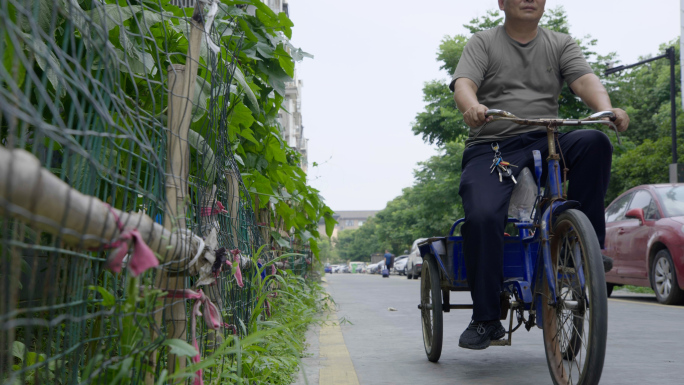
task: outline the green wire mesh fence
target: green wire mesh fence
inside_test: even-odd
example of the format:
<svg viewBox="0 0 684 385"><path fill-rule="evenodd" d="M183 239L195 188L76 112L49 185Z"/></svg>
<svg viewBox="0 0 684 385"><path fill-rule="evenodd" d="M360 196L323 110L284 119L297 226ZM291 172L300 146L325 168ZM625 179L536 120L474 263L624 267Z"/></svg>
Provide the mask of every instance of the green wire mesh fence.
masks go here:
<svg viewBox="0 0 684 385"><path fill-rule="evenodd" d="M162 373L184 365L183 345L169 353L176 340L195 341L201 357L210 353L231 334L249 335L249 320L259 299L259 266L273 259L274 251L256 252L265 242L255 219L250 197L232 155L226 126L231 118L231 100L240 97L235 84L235 58L243 39L229 7L212 1L201 2L194 8L180 8L164 0L135 2L111 1L42 0L38 1L0 0L0 236L0 384L76 384L155 383ZM285 267L306 276L311 254L303 247L293 248L306 256L291 257ZM194 313L198 305L214 324L196 321ZM155 264L140 256L154 255ZM213 304L219 314L211 318Z"/></svg>

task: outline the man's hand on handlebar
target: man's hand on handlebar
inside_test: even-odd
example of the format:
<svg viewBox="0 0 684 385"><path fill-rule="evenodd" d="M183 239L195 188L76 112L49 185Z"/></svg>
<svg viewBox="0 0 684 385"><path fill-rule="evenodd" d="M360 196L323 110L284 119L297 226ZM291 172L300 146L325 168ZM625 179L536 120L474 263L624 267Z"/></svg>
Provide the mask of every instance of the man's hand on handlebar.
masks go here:
<svg viewBox="0 0 684 385"><path fill-rule="evenodd" d="M493 119L491 116L489 117L486 116L487 107L481 104L477 104L467 110L464 114L464 120L468 126L474 128L478 127L482 125L486 122L492 121Z"/></svg>
<svg viewBox="0 0 684 385"><path fill-rule="evenodd" d="M623 132L627 130L630 122L630 119L627 113L623 110L619 108L613 108L609 110L614 113L616 118L614 122L619 132Z"/></svg>

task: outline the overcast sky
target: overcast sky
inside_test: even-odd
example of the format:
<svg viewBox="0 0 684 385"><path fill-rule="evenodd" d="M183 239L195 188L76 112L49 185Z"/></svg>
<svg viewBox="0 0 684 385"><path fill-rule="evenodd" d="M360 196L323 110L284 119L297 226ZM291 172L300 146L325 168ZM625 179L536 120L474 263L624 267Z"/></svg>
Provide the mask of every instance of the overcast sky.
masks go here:
<svg viewBox="0 0 684 385"><path fill-rule="evenodd" d="M428 145L412 133L411 127L417 113L423 110L422 89L424 82L434 79L446 79L450 76L440 69L435 54L444 35L468 34L462 25L492 9L498 9L497 0L343 0L289 0L289 14L294 23L292 43L316 57L297 64L298 77L305 83L302 92L302 116L305 136L309 139L309 179L312 186L320 190L328 205L334 210L380 210L391 200L401 194L402 189L413 184L413 172L418 163L437 153L435 146ZM547 0L546 9L563 5L568 14L572 34L577 37L589 34L598 40L597 52L604 54L615 50L624 64L633 63L641 56L659 54L658 46L677 37L680 29L680 3L676 0Z"/></svg>

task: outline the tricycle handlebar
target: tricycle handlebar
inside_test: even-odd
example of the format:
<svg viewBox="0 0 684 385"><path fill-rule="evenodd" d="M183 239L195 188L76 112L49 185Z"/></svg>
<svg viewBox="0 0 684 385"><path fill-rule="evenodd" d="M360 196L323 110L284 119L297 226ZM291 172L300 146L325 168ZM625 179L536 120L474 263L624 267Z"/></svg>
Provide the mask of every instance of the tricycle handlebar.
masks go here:
<svg viewBox="0 0 684 385"><path fill-rule="evenodd" d="M582 119L568 119L550 118L530 119L520 118L509 112L497 109L491 109L486 111L486 116L491 116L496 121L500 120L507 121L511 121L518 124L525 125L553 127L564 126L575 126L591 124L604 124L609 126L615 131L619 145L622 144L616 125L613 123L616 119L615 114L611 111L601 111Z"/></svg>

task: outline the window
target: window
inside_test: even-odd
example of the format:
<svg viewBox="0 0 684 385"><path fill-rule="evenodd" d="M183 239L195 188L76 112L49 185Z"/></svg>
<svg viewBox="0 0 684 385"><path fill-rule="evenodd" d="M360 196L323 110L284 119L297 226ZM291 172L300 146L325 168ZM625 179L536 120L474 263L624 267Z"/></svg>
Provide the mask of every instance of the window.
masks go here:
<svg viewBox="0 0 684 385"><path fill-rule="evenodd" d="M620 198L612 203L606 211L606 222L608 223L618 221L624 219L624 214L630 200L634 193L630 193Z"/></svg>
<svg viewBox="0 0 684 385"><path fill-rule="evenodd" d="M666 217L680 216L684 215L684 187L680 186L658 187L656 190Z"/></svg>
<svg viewBox="0 0 684 385"><path fill-rule="evenodd" d="M644 216L646 220L657 220L658 215L654 200L649 192L645 190L640 190L635 193L633 198L629 206L629 209L640 208L644 211Z"/></svg>
<svg viewBox="0 0 684 385"><path fill-rule="evenodd" d="M348 226L352 226L354 225L354 221L352 220L346 220L345 225Z"/></svg>
<svg viewBox="0 0 684 385"><path fill-rule="evenodd" d="M363 225L364 222L360 220L359 222L358 220L358 225L359 227Z"/></svg>

